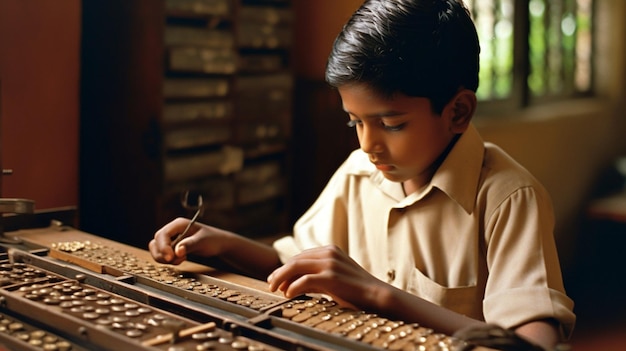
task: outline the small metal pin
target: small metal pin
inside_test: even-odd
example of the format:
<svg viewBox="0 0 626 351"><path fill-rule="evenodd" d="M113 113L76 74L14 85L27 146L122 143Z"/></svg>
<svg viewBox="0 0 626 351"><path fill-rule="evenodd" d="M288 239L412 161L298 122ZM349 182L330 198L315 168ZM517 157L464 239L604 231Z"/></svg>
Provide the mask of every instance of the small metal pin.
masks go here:
<svg viewBox="0 0 626 351"><path fill-rule="evenodd" d="M191 227L196 221L200 215L203 211L204 207L202 195L201 197L200 193L197 198L197 204L190 204L189 199L189 191L185 191L183 195L182 201L182 206L187 209L196 210L195 214L187 225L183 232L178 235L172 242L171 247L175 248L178 243L189 235L189 231Z"/></svg>

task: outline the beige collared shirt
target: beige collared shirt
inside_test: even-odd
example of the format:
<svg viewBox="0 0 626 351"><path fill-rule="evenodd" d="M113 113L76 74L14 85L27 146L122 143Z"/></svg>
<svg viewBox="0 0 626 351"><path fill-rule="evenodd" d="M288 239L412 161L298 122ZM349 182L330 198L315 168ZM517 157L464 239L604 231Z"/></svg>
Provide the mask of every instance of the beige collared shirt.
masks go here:
<svg viewBox="0 0 626 351"><path fill-rule="evenodd" d="M294 225L294 235L283 238L273 243L283 262L305 249L330 244L336 245L377 278L432 302L471 317L509 328L537 319L557 318L568 335L574 323L573 302L565 294L553 234L554 219L551 201L546 191L534 177L497 146L484 142L474 127L470 126L457 142L428 185L422 191L405 196L401 184L387 180L370 162L367 155L360 150L355 150L333 176L314 204Z"/></svg>

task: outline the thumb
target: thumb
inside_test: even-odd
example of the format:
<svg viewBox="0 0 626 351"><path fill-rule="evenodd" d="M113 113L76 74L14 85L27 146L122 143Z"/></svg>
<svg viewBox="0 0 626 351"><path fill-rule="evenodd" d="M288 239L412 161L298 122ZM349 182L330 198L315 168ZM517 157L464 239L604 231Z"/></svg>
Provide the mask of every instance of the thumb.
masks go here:
<svg viewBox="0 0 626 351"><path fill-rule="evenodd" d="M186 242L189 240L183 240L179 243L178 243L174 249L175 255L178 257L185 257L187 254L187 247L188 243Z"/></svg>
<svg viewBox="0 0 626 351"><path fill-rule="evenodd" d="M181 243L177 244L175 248L174 249L174 259L169 263L172 264L177 265L185 261L187 252L185 245L181 242Z"/></svg>

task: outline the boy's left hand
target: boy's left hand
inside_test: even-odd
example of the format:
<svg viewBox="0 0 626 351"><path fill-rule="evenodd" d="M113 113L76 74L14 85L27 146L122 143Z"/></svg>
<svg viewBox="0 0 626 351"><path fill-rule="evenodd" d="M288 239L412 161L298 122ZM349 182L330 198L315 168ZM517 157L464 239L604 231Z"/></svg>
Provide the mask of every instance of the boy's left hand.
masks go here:
<svg viewBox="0 0 626 351"><path fill-rule="evenodd" d="M306 250L295 256L282 266L270 274L267 280L271 291L281 290L288 299L307 293L320 293L328 295L335 301L343 306L362 309L371 307L377 300L377 293L381 287L388 285L372 275L360 266L336 246L330 245Z"/></svg>

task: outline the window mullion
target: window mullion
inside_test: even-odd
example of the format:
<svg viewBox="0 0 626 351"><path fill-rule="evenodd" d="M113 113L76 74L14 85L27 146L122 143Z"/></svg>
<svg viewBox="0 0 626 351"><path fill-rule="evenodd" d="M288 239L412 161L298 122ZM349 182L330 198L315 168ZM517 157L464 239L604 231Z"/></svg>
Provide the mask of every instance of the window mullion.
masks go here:
<svg viewBox="0 0 626 351"><path fill-rule="evenodd" d="M528 2L516 0L514 10L516 15L514 17L514 51L513 80L512 97L514 106L518 108L524 107L528 104L529 96L529 91L527 83L530 68L529 55L529 44L528 40L530 24Z"/></svg>

